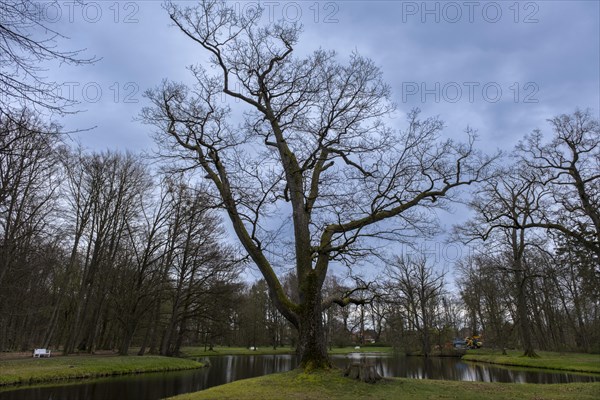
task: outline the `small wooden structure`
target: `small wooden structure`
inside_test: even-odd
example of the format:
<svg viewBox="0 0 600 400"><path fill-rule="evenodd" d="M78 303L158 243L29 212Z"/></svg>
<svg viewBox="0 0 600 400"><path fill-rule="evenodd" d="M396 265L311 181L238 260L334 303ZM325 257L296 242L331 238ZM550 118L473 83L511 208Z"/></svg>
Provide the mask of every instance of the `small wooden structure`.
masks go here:
<svg viewBox="0 0 600 400"><path fill-rule="evenodd" d="M50 357L51 353L51 350L45 349L34 349L33 353L33 357L36 358L46 357Z"/></svg>

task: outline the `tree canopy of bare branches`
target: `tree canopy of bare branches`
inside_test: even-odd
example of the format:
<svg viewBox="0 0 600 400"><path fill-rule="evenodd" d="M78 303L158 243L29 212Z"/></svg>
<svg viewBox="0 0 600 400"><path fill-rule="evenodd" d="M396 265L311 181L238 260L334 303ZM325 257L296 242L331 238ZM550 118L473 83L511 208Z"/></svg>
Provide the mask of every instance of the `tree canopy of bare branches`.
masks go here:
<svg viewBox="0 0 600 400"><path fill-rule="evenodd" d="M43 4L30 0L0 0L0 113L7 117L11 116L13 111L26 107L40 112L47 111L61 114L67 112L73 112L74 101L61 93L59 84L47 80L44 74L46 70L43 63L52 62L63 64L78 65L89 64L95 62L95 58L86 58L82 56L83 50L62 50L58 44L68 38L56 31L43 20L40 8Z"/></svg>
<svg viewBox="0 0 600 400"><path fill-rule="evenodd" d="M600 121L594 118L589 111L576 111L572 114L563 114L549 120L555 132L550 142L544 143L541 131L537 130L525 138L517 148L522 162L539 176L538 180L550 194L554 206L545 208L538 216L537 220L526 225L530 227L539 227L556 231L579 242L589 250L595 253L600 261Z"/></svg>
<svg viewBox="0 0 600 400"><path fill-rule="evenodd" d="M431 209L446 205L455 189L485 179L492 160L474 150L474 136L471 131L465 144L439 138L443 123L436 118L420 119L418 109L408 115L408 128L400 131L387 123L395 111L388 85L384 83L380 69L370 60L354 52L345 63L334 51L318 50L306 56L296 56L294 52L301 33L299 26L285 22L262 26L260 12L248 17L239 16L223 2L205 1L192 8L168 2L165 7L173 23L210 58L210 69L198 65L190 68L197 81L193 87L166 81L146 95L153 104L142 112L144 120L158 128L157 137L164 155L179 161L182 166L201 168L213 184L221 205L226 210L238 238L264 277L277 308L299 331L298 352L305 367L328 365L322 321L322 289L331 260L352 262L353 257L369 246L363 239L370 237L398 237L411 231L430 232L432 227ZM292 301L286 294L266 253L268 246L285 246L284 238L269 231L269 216L285 214L291 227L293 262L298 279L299 302ZM222 101L222 95L238 101L245 114L240 125L234 125L231 108ZM349 303L351 298L327 303ZM393 220L393 225L382 226L384 220Z"/></svg>
<svg viewBox="0 0 600 400"><path fill-rule="evenodd" d="M600 141L600 123L587 112L577 111L570 115L564 114L549 120L554 129L554 135L551 141L544 143L541 132L536 130L519 143L513 156L516 161L511 165L506 167L501 175L484 183L469 203L475 214L471 220L455 229L465 241L485 240L488 253L495 244L495 254L506 252L509 262L502 267L513 275L517 307L517 322L521 335L521 343L527 356L536 356L533 348L530 306L527 299L527 292L533 278L537 277L538 272L532 272L529 267L532 250L536 250L542 254L549 254L548 243L555 238L570 243L570 247L585 249L597 265L600 258ZM553 270L548 266L546 274Z"/></svg>

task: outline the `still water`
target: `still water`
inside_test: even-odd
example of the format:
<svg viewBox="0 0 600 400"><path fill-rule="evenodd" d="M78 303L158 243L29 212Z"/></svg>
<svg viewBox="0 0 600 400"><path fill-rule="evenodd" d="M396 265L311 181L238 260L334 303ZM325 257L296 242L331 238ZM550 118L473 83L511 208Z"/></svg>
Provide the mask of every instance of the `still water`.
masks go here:
<svg viewBox="0 0 600 400"><path fill-rule="evenodd" d="M211 367L198 370L147 374L99 379L67 385L28 387L0 391L0 400L156 400L175 395L200 390L241 379L290 370L296 366L296 357L291 355L264 355L259 356L222 356L210 358ZM436 379L474 381L532 383L559 383L600 381L600 375L586 375L572 374L543 370L519 369L483 364L468 363L456 358L433 358L366 355L367 361L375 364L381 375L388 377L402 377L424 379ZM359 355L333 356L333 363L343 369L348 363L361 359Z"/></svg>

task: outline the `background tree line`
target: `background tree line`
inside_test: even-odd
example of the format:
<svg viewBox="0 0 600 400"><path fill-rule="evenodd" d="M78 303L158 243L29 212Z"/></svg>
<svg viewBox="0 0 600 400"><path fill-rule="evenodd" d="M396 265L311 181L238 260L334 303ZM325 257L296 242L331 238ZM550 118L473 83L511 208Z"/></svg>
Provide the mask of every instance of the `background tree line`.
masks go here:
<svg viewBox="0 0 600 400"><path fill-rule="evenodd" d="M175 25L215 57L211 61L222 76L211 76L200 66L192 70L199 83L193 89L167 82L146 94L152 104L143 111L142 119L160 129L156 136L164 154L203 168L218 193L180 173L154 173L137 154L106 151L101 153L72 148L62 142L58 126L44 122L47 114L76 112L73 102L57 93L56 84L45 81L39 63L52 61L74 65L93 64L96 58L54 47L66 37L39 22L30 0L0 1L2 62L0 66L0 350L29 349L36 345L60 347L66 352L117 349L126 354L132 345L153 353L177 355L185 344L297 345L309 364L327 364L325 345L384 342L428 354L433 347L445 345L452 336L483 331L490 345L502 347L520 346L532 357L537 349L598 351L600 271L600 137L598 123L587 111L552 118L554 136L545 143L539 130L525 137L497 169L490 164L498 160L475 150L472 130L467 143L439 140L443 123L436 118L420 119L418 110L409 113L409 129L399 133L382 122L394 112L389 89L373 61L353 53L347 65L339 62L335 53L320 50L303 59L292 56L301 29L284 23L260 29L260 14L239 19L221 2L205 1L195 9L168 2L164 5ZM357 245L363 238L408 239L414 232L426 236L436 232L435 210L453 202L456 187L478 183L473 197L467 200L474 213L472 220L455 228L456 238L479 249L460 262L455 289L449 288L447 271L440 271L425 258L396 258L386 262L386 277L376 282L336 278L327 273L330 261L351 265L370 251ZM261 220L284 201L294 209L296 273L278 277L266 256L264 245L279 235L265 230ZM226 210L243 245L266 279L251 284L239 280L243 257L226 244L219 216L214 210L215 193ZM234 129L227 120L230 110L214 102L225 93L250 107L243 125ZM374 224L395 216L400 228L379 230ZM244 148L251 144L267 146L253 157Z"/></svg>
<svg viewBox="0 0 600 400"><path fill-rule="evenodd" d="M183 341L203 325L217 323L229 306L234 286L239 284L240 259L225 241L223 227L203 188L182 175L154 175L139 155L111 151L89 152L67 146L30 112L26 111L0 120L0 346L4 350L23 350L35 347L61 347L67 353L100 349L117 349L125 355L133 343L144 351L169 355L178 354Z"/></svg>
<svg viewBox="0 0 600 400"><path fill-rule="evenodd" d="M239 278L245 261L226 240L221 221L207 190L183 173L154 173L138 154L114 152L90 152L64 144L57 128L43 123L31 112L24 110L0 121L0 350L29 350L35 347L61 348L67 353L105 349L127 354L134 345L137 351L177 356L184 345L231 345L253 347L295 346L298 339L296 330L275 307L264 279L249 284ZM328 347L377 344L394 345L403 351L427 353L446 347L453 338L480 333L489 347L526 349L533 356L536 350L600 352L600 270L598 252L598 211L600 171L598 122L584 112L553 118L554 139L545 146L539 131L521 141L500 174L479 186L470 201L473 218L455 228L456 237L472 243L474 251L458 263L454 288L447 274L424 257L397 257L387 262L385 277L373 282L350 282L333 276L326 279L324 297L343 298L351 295L365 301L331 307L322 312ZM297 298L295 275L291 272L282 281L289 298Z"/></svg>
<svg viewBox="0 0 600 400"><path fill-rule="evenodd" d="M265 280L248 283L239 278L245 260L227 243L222 224L207 190L183 173L155 174L139 155L112 151L90 152L64 144L57 127L45 124L26 109L0 120L0 350L29 350L35 347L61 348L66 353L111 349L126 355L134 345L141 355L147 352L176 356L184 345L271 346L294 346L298 339L295 329L274 306ZM483 332L487 346L564 351L600 352L600 272L598 252L599 140L598 122L585 112L553 118L554 138L544 146L540 131L526 137L516 148L504 172L480 185L469 203L474 212L471 220L455 228L457 238L471 242L476 251L459 261L454 288L449 283L448 271L441 271L425 258L397 257L387 262L385 278L369 283L327 277L323 298L353 297L364 300L349 304L335 304L322 312L328 347L373 343L393 345L404 351L428 354L447 345L454 338ZM296 278L292 272L282 280L288 297L297 299Z"/></svg>

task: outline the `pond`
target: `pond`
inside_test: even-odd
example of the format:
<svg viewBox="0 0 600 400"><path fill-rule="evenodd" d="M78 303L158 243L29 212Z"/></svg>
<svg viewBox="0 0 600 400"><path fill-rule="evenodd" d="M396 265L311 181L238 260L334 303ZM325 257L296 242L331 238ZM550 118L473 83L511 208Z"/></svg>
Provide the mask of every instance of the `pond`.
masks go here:
<svg viewBox="0 0 600 400"><path fill-rule="evenodd" d="M237 380L278 372L288 371L297 365L296 357L291 355L258 355L256 356L219 356L210 358L211 366L200 370L142 374L91 380L63 385L42 385L35 387L6 388L0 392L0 400L104 400L108 399L131 400L156 400L179 394L196 391ZM380 355L364 355L332 356L334 364L341 368L363 357L376 365L381 375L388 377L402 377L422 379L435 379L498 382L539 383L559 383L600 381L600 375L573 374L544 370L521 369L465 362L457 358L439 358L403 357Z"/></svg>

